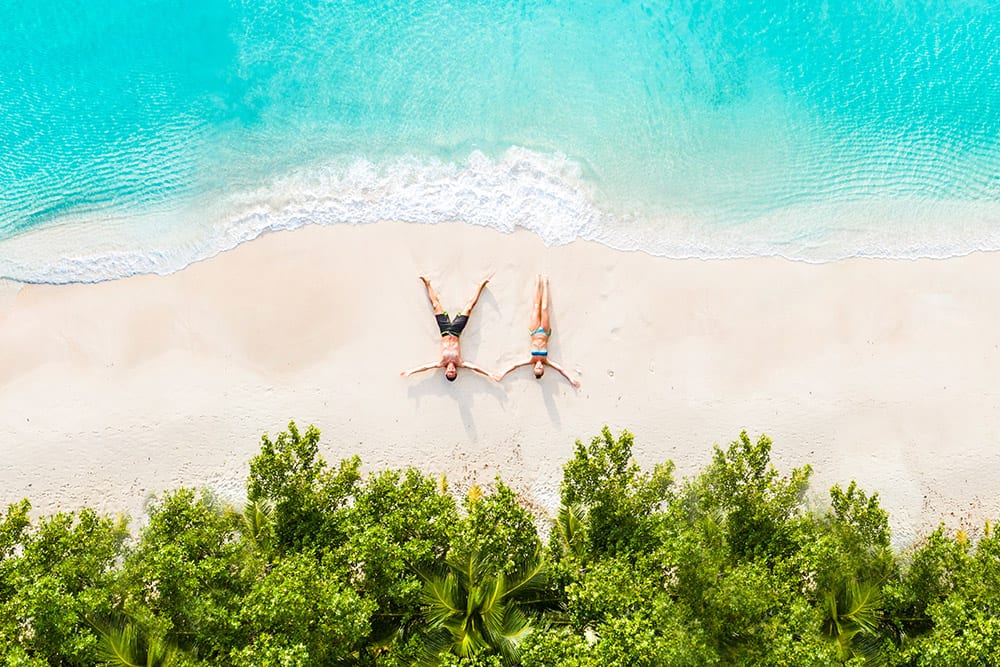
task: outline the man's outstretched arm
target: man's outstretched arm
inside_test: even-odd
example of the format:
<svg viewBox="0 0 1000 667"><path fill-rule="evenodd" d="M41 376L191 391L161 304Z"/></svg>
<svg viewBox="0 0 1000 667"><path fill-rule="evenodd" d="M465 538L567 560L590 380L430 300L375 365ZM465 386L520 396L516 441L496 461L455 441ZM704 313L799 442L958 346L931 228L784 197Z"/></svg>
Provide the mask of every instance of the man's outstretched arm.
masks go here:
<svg viewBox="0 0 1000 667"><path fill-rule="evenodd" d="M472 363L463 361L459 366L473 371L481 374L493 380L497 379L493 375L484 369L479 367Z"/></svg>
<svg viewBox="0 0 1000 667"><path fill-rule="evenodd" d="M423 365L400 373L400 377L407 377L414 374L425 371L440 367L441 366L440 362L436 362Z"/></svg>

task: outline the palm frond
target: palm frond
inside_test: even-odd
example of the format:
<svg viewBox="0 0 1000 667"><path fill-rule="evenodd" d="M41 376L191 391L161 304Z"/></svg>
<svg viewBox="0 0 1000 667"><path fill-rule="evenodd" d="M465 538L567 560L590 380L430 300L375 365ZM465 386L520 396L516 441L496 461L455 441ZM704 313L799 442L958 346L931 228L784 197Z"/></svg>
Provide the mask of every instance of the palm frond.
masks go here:
<svg viewBox="0 0 1000 667"><path fill-rule="evenodd" d="M173 645L167 641L161 638L150 638L148 641L146 667L169 667L174 664L178 656L179 650Z"/></svg>
<svg viewBox="0 0 1000 667"><path fill-rule="evenodd" d="M430 626L435 627L439 626L450 616L464 613L466 604L460 598L458 582L454 574L450 572L441 578L426 578L422 594L422 599L425 604L425 616Z"/></svg>
<svg viewBox="0 0 1000 667"><path fill-rule="evenodd" d="M879 587L872 584L860 582L853 578L847 584L848 593L846 599L848 604L843 616L849 619L857 627L859 632L868 633L873 633L877 630L879 619L879 612L881 608L881 597Z"/></svg>
<svg viewBox="0 0 1000 667"><path fill-rule="evenodd" d="M135 626L131 623L125 623L123 626L98 628L101 640L98 646L98 654L102 661L122 667L146 667L145 652L140 644L140 634Z"/></svg>
<svg viewBox="0 0 1000 667"><path fill-rule="evenodd" d="M451 634L446 630L442 629L438 629L433 631L419 634L419 649L416 658L416 664L420 667L437 667L441 663L440 656L451 649L452 643Z"/></svg>
<svg viewBox="0 0 1000 667"><path fill-rule="evenodd" d="M546 583L545 566L538 553L518 571L505 575L490 574L488 563L475 552L458 554L453 552L446 558L443 570L433 575L421 574L424 584L422 599L424 603L423 614L426 630L421 641L422 647L420 664L431 665L445 650L461 657L471 657L484 653L499 654L506 664L516 664L520 644L531 628L531 622L521 606L521 599L544 589Z"/></svg>
<svg viewBox="0 0 1000 667"><path fill-rule="evenodd" d="M492 644L504 635L504 618L507 612L508 606L501 602L500 591L500 585L494 586L495 594L491 596L490 603L482 605L477 611L483 629L483 633L488 643Z"/></svg>
<svg viewBox="0 0 1000 667"><path fill-rule="evenodd" d="M273 506L265 499L247 502L241 515L242 523L242 531L246 539L259 548L264 548L269 545L270 534L273 522Z"/></svg>
<svg viewBox="0 0 1000 667"><path fill-rule="evenodd" d="M495 638L493 644L501 656L507 664L515 664L519 662L521 645L526 637L532 630L532 624L524 613L514 605L509 605L505 610L501 635Z"/></svg>
<svg viewBox="0 0 1000 667"><path fill-rule="evenodd" d="M519 599L545 589L548 582L545 563L537 552L535 556L521 569L510 575L504 576L505 597Z"/></svg>
<svg viewBox="0 0 1000 667"><path fill-rule="evenodd" d="M101 636L97 648L97 653L102 662L118 667L170 667L178 661L182 652L177 646L165 638L150 633L127 616L116 614L111 617L87 618Z"/></svg>
<svg viewBox="0 0 1000 667"><path fill-rule="evenodd" d="M823 632L835 642L843 660L855 656L864 658L868 664L877 664L882 657L882 643L879 634L882 604L880 586L874 583L861 580L856 577L849 577L834 589L827 589L821 593L820 603L824 613Z"/></svg>
<svg viewBox="0 0 1000 667"><path fill-rule="evenodd" d="M556 530L559 540L560 547L563 554L571 555L582 561L586 558L589 527L589 518L586 508L578 503L560 505L556 521Z"/></svg>

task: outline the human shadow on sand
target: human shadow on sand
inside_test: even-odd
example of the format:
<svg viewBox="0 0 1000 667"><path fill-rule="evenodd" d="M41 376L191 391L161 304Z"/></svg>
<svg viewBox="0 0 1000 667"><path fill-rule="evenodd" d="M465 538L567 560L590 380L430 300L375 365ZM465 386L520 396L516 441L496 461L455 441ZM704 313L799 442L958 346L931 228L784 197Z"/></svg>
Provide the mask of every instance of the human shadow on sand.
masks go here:
<svg viewBox="0 0 1000 667"><path fill-rule="evenodd" d="M536 381L541 385L539 389L551 423L557 427L562 427L561 419L555 398L561 391L557 384L565 382L563 378L556 373L552 372L557 377L549 377L549 373L544 377Z"/></svg>
<svg viewBox="0 0 1000 667"><path fill-rule="evenodd" d="M557 403L557 398L562 392L562 384L569 386L570 391L575 391L557 372L548 368L543 378L535 379L530 368L515 370L516 376L508 376L500 383L505 385L509 383L515 385L521 383L529 383L537 386L537 390L547 411L550 422L557 427L563 426ZM533 390L529 390L518 400L535 400L532 396Z"/></svg>
<svg viewBox="0 0 1000 667"><path fill-rule="evenodd" d="M446 396L453 399L458 409L466 434L471 441L478 441L478 433L473 415L473 408L479 396L491 396L501 403L506 399L506 393L500 385L485 377L466 369L460 370L458 378L454 382L450 382L445 378L443 370L438 369L408 388L408 397L416 400L418 410L422 398L429 396Z"/></svg>

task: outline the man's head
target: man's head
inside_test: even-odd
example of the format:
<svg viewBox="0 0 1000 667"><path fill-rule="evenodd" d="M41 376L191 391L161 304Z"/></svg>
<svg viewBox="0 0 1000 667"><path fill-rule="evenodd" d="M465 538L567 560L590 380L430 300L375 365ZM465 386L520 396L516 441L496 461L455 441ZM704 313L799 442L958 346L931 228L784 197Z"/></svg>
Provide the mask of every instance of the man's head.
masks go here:
<svg viewBox="0 0 1000 667"><path fill-rule="evenodd" d="M534 376L537 378L541 378L544 373L544 364L539 360L534 363L533 370Z"/></svg>
<svg viewBox="0 0 1000 667"><path fill-rule="evenodd" d="M445 370L445 377L450 381L454 381L457 377L457 368L453 362L449 362Z"/></svg>

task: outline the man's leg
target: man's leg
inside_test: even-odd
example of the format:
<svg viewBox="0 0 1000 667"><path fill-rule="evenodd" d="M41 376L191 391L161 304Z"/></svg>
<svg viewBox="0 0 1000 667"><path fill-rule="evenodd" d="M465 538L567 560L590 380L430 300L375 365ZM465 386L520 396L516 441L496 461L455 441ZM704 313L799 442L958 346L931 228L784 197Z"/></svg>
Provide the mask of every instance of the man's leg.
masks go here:
<svg viewBox="0 0 1000 667"><path fill-rule="evenodd" d="M426 288L427 294L435 315L443 314L445 312L437 295L433 289L428 278L424 276L420 276L420 279L424 284Z"/></svg>
<svg viewBox="0 0 1000 667"><path fill-rule="evenodd" d="M461 312L460 315L469 316L472 310L478 301L482 292L489 281L489 278L482 281L473 297Z"/></svg>

